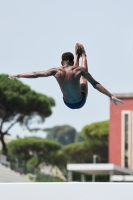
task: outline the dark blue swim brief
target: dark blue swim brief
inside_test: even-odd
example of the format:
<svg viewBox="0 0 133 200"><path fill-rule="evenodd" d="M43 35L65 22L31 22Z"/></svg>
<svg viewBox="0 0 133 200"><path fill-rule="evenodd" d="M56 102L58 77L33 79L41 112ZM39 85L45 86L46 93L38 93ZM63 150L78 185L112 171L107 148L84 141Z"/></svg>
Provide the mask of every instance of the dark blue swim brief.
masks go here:
<svg viewBox="0 0 133 200"><path fill-rule="evenodd" d="M63 97L63 99L66 106L72 109L79 109L84 106L84 105L86 101L86 96L84 92L82 91L81 91L83 96L80 102L72 104L73 103L67 103L64 99Z"/></svg>

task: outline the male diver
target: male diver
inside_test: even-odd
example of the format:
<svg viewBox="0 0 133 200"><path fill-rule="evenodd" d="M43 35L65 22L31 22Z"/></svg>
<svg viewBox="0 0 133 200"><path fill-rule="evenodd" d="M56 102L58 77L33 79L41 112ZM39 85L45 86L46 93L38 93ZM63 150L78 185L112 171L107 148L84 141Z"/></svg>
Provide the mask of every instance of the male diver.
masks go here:
<svg viewBox="0 0 133 200"><path fill-rule="evenodd" d="M63 95L63 100L66 106L70 108L71 109L79 109L84 106L85 103L87 98L88 92L88 82L96 89L100 92L106 95L113 101L116 106L118 102L122 104L124 103L124 102L115 97L98 82L94 79L88 71L87 58L86 53L84 48L82 44L77 43L75 47L75 52L76 56L74 61L74 56L72 53L68 52L62 54L62 59L61 64L62 66L56 68L52 68L44 71L34 72L25 73L9 76L10 79L19 78L34 78L43 77L54 76L56 79L59 85ZM81 56L82 58L81 66L79 66L79 60Z"/></svg>

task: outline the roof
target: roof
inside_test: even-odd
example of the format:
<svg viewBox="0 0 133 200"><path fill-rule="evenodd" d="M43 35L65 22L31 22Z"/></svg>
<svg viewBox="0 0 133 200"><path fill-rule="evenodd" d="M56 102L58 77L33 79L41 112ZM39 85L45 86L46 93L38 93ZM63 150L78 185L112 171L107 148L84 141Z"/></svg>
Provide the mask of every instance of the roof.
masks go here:
<svg viewBox="0 0 133 200"><path fill-rule="evenodd" d="M28 178L22 175L21 175L18 173L12 170L11 169L0 164L0 183L2 183L7 182L5 183L10 182L31 182Z"/></svg>
<svg viewBox="0 0 133 200"><path fill-rule="evenodd" d="M133 93L115 93L117 94L112 94L115 96L119 98L133 98Z"/></svg>
<svg viewBox="0 0 133 200"><path fill-rule="evenodd" d="M75 171L80 172L86 174L92 174L99 175L108 174L113 171L114 174L130 174L133 172L127 168L124 168L110 163L106 163L104 164L67 164L67 170L70 171Z"/></svg>

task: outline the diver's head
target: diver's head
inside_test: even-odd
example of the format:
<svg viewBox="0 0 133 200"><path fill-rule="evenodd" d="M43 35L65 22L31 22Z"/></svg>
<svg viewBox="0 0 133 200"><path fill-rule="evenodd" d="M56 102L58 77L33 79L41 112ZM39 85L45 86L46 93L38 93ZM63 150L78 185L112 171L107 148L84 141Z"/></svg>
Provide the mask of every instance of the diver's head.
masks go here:
<svg viewBox="0 0 133 200"><path fill-rule="evenodd" d="M70 65L71 67L74 63L74 55L70 52L66 52L62 54L62 61L61 62L62 66L66 64Z"/></svg>

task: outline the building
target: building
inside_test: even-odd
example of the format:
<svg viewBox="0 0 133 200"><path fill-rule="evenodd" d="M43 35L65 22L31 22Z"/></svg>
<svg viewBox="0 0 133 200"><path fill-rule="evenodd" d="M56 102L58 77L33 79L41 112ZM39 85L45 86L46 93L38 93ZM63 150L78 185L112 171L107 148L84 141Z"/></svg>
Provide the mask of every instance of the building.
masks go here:
<svg viewBox="0 0 133 200"><path fill-rule="evenodd" d="M72 176L72 172L77 172L81 173L81 181L84 182L86 181L85 175L87 174L92 175L92 181L95 182L95 175L109 175L109 181L114 181L119 180L123 181L123 177L128 174L129 175L132 173L132 171L126 168L121 167L110 163L101 163L99 164L95 163L91 164L85 163L80 163L78 164L67 164L68 177L68 181L72 181L73 177ZM129 176L128 176L127 175L127 179L129 179ZM133 181L133 177L132 179L129 181ZM121 174L121 178L120 176Z"/></svg>
<svg viewBox="0 0 133 200"><path fill-rule="evenodd" d="M116 107L112 101L110 101L110 116L109 135L109 163L113 163L116 165L127 168L133 170L133 93L128 93L130 94L114 94L115 96L119 98L125 102L124 104L120 104Z"/></svg>
<svg viewBox="0 0 133 200"><path fill-rule="evenodd" d="M96 164L98 163L90 164L85 163L83 164L69 164L67 165L68 175L68 180L72 182L72 171L76 171L81 173L81 180L85 182L85 174L91 174L93 178L93 176L103 174L109 174L110 176L110 181L115 181L122 182L124 181L129 182L133 182L133 176L131 176L133 168L133 93L125 94L114 94L115 96L124 101L124 104L119 104L119 102L117 108L116 106L111 100L110 103L110 112L109 133L109 163L103 164Z"/></svg>

